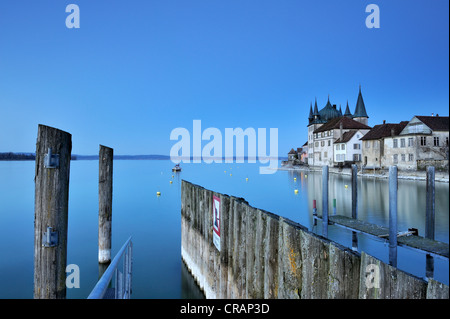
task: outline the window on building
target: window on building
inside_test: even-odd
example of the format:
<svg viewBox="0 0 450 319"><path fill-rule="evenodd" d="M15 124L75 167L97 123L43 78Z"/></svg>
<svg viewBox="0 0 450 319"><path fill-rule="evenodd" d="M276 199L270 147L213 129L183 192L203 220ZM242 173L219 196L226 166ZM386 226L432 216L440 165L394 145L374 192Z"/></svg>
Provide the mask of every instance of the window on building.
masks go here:
<svg viewBox="0 0 450 319"><path fill-rule="evenodd" d="M320 144L316 141L315 143L315 147L318 147L319 145Z"/></svg>
<svg viewBox="0 0 450 319"><path fill-rule="evenodd" d="M439 146L439 137L436 137L435 135L434 140L434 146Z"/></svg>
<svg viewBox="0 0 450 319"><path fill-rule="evenodd" d="M334 132L333 130L329 132L331 133L331 136L333 136Z"/></svg>
<svg viewBox="0 0 450 319"><path fill-rule="evenodd" d="M426 136L421 136L420 139L420 145L422 146L426 146Z"/></svg>
<svg viewBox="0 0 450 319"><path fill-rule="evenodd" d="M414 155L412 154L407 154L409 155L408 159L411 163L414 159Z"/></svg>
<svg viewBox="0 0 450 319"><path fill-rule="evenodd" d="M399 140L395 139L393 141L393 148L397 148L398 146L398 141Z"/></svg>
<svg viewBox="0 0 450 319"><path fill-rule="evenodd" d="M345 150L345 146L346 148L345 144L342 144L341 146L341 150Z"/></svg>
<svg viewBox="0 0 450 319"><path fill-rule="evenodd" d="M401 154L401 161L404 162L406 161L406 155L405 154Z"/></svg>
<svg viewBox="0 0 450 319"><path fill-rule="evenodd" d="M413 147L414 145L412 136L411 138L408 138L408 147Z"/></svg>
<svg viewBox="0 0 450 319"><path fill-rule="evenodd" d="M328 140L328 146L331 146L331 140Z"/></svg>
<svg viewBox="0 0 450 319"><path fill-rule="evenodd" d="M324 158L327 158L327 152L325 150L324 154Z"/></svg>
<svg viewBox="0 0 450 319"><path fill-rule="evenodd" d="M353 144L355 150L360 149L360 144Z"/></svg>
<svg viewBox="0 0 450 319"><path fill-rule="evenodd" d="M394 164L397 164L398 162L398 154L394 154L393 156L393 160Z"/></svg>
<svg viewBox="0 0 450 319"><path fill-rule="evenodd" d="M322 147L326 144L325 143L324 141L321 141L321 145Z"/></svg>
<svg viewBox="0 0 450 319"><path fill-rule="evenodd" d="M370 141L366 141L365 143L365 147L368 148L370 148Z"/></svg>
<svg viewBox="0 0 450 319"><path fill-rule="evenodd" d="M357 162L361 161L361 154L353 154L353 161Z"/></svg>
<svg viewBox="0 0 450 319"><path fill-rule="evenodd" d="M405 140L406 139L402 138L400 140L400 147L404 148L405 146L406 148Z"/></svg>
<svg viewBox="0 0 450 319"><path fill-rule="evenodd" d="M374 140L373 143L373 148L378 148L378 141Z"/></svg>

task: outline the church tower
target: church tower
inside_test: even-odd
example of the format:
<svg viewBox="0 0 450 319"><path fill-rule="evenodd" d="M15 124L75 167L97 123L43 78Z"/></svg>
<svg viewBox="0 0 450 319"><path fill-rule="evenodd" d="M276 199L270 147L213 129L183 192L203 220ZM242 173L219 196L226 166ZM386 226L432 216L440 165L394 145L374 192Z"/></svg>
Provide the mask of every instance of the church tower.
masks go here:
<svg viewBox="0 0 450 319"><path fill-rule="evenodd" d="M355 120L366 125L368 125L368 117L363 99L361 91L361 85L359 88L359 92L357 102L353 116L352 116L354 120Z"/></svg>

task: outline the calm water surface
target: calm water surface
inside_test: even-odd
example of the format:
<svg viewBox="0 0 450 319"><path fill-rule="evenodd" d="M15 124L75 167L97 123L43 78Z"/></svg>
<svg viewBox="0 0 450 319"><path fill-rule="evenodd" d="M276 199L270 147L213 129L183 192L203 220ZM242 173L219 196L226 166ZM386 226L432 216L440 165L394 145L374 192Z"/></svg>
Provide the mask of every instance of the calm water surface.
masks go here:
<svg viewBox="0 0 450 319"><path fill-rule="evenodd" d="M181 260L181 215L180 190L181 178L219 192L245 198L250 204L298 222L309 228L313 229L312 202L315 198L321 212L321 173L280 171L274 174L259 175L259 164L184 164L182 173L175 174L171 173L172 161L114 161L112 254L114 255L129 236L133 237L134 251L133 276L133 298L179 298L199 296L197 289L183 267ZM33 298L34 200L34 162L0 162L0 268L0 298ZM80 289L67 289L67 298L86 298L98 279L97 247L98 225L98 161L71 161L69 206L68 263L80 266ZM358 218L370 222L388 226L388 181L360 177L358 187ZM411 227L418 228L421 235L425 233L425 182L399 180L398 230L406 230ZM436 183L436 240L449 243L449 183ZM337 214L351 216L351 200L350 177L330 174L330 215L332 198L337 198ZM425 255L400 247L398 254L398 267L420 277L425 277ZM384 261L388 262L388 245L358 234L359 248ZM351 247L351 232L330 225L329 238L347 246ZM448 261L435 259L435 279L448 284L449 279ZM157 191L161 191L161 196L156 196ZM317 232L321 231L320 223Z"/></svg>

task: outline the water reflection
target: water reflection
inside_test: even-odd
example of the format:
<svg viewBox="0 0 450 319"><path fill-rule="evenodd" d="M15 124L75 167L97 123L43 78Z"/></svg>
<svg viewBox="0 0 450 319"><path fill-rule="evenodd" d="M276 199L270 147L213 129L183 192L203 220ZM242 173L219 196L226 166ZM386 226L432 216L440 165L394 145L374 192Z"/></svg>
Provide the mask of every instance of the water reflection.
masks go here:
<svg viewBox="0 0 450 319"><path fill-rule="evenodd" d="M182 260L181 263L181 298L184 299L205 299L205 297L203 293L200 289L192 275L191 275L184 262Z"/></svg>
<svg viewBox="0 0 450 319"><path fill-rule="evenodd" d="M357 218L361 220L387 227L389 226L389 179L379 179L372 177L358 177L357 185ZM405 180L399 179L398 184L398 231L407 231L409 227L418 229L420 236L425 236L425 230L426 183L422 181ZM332 211L333 199L337 202L337 214L351 217L352 202L351 176L334 174L329 173L329 193L328 210L330 215ZM449 243L449 233L448 229L449 221L449 183L436 183L435 198L435 239L444 243ZM318 214L321 215L322 209L322 172L296 172L288 176L296 176L299 181L307 174L307 196L309 215L312 217L313 200L316 200ZM420 277L426 277L426 257L424 253L414 252L407 248L398 247L398 267ZM378 240L368 237L363 234L357 234L359 252L364 251L386 262L389 260L387 243L383 240ZM352 232L335 226L329 226L329 238L348 247L352 247ZM434 258L435 279L448 284L448 260L441 260ZM318 226L313 226L312 218L310 218L309 229L321 235L321 221Z"/></svg>

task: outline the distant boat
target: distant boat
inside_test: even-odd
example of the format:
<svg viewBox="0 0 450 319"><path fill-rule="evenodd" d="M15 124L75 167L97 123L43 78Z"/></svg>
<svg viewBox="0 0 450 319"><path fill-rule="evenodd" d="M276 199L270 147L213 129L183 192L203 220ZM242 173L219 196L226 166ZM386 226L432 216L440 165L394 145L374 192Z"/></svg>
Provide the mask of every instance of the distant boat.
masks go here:
<svg viewBox="0 0 450 319"><path fill-rule="evenodd" d="M181 171L181 168L179 164L176 164L174 168L172 170L173 172L177 172Z"/></svg>

